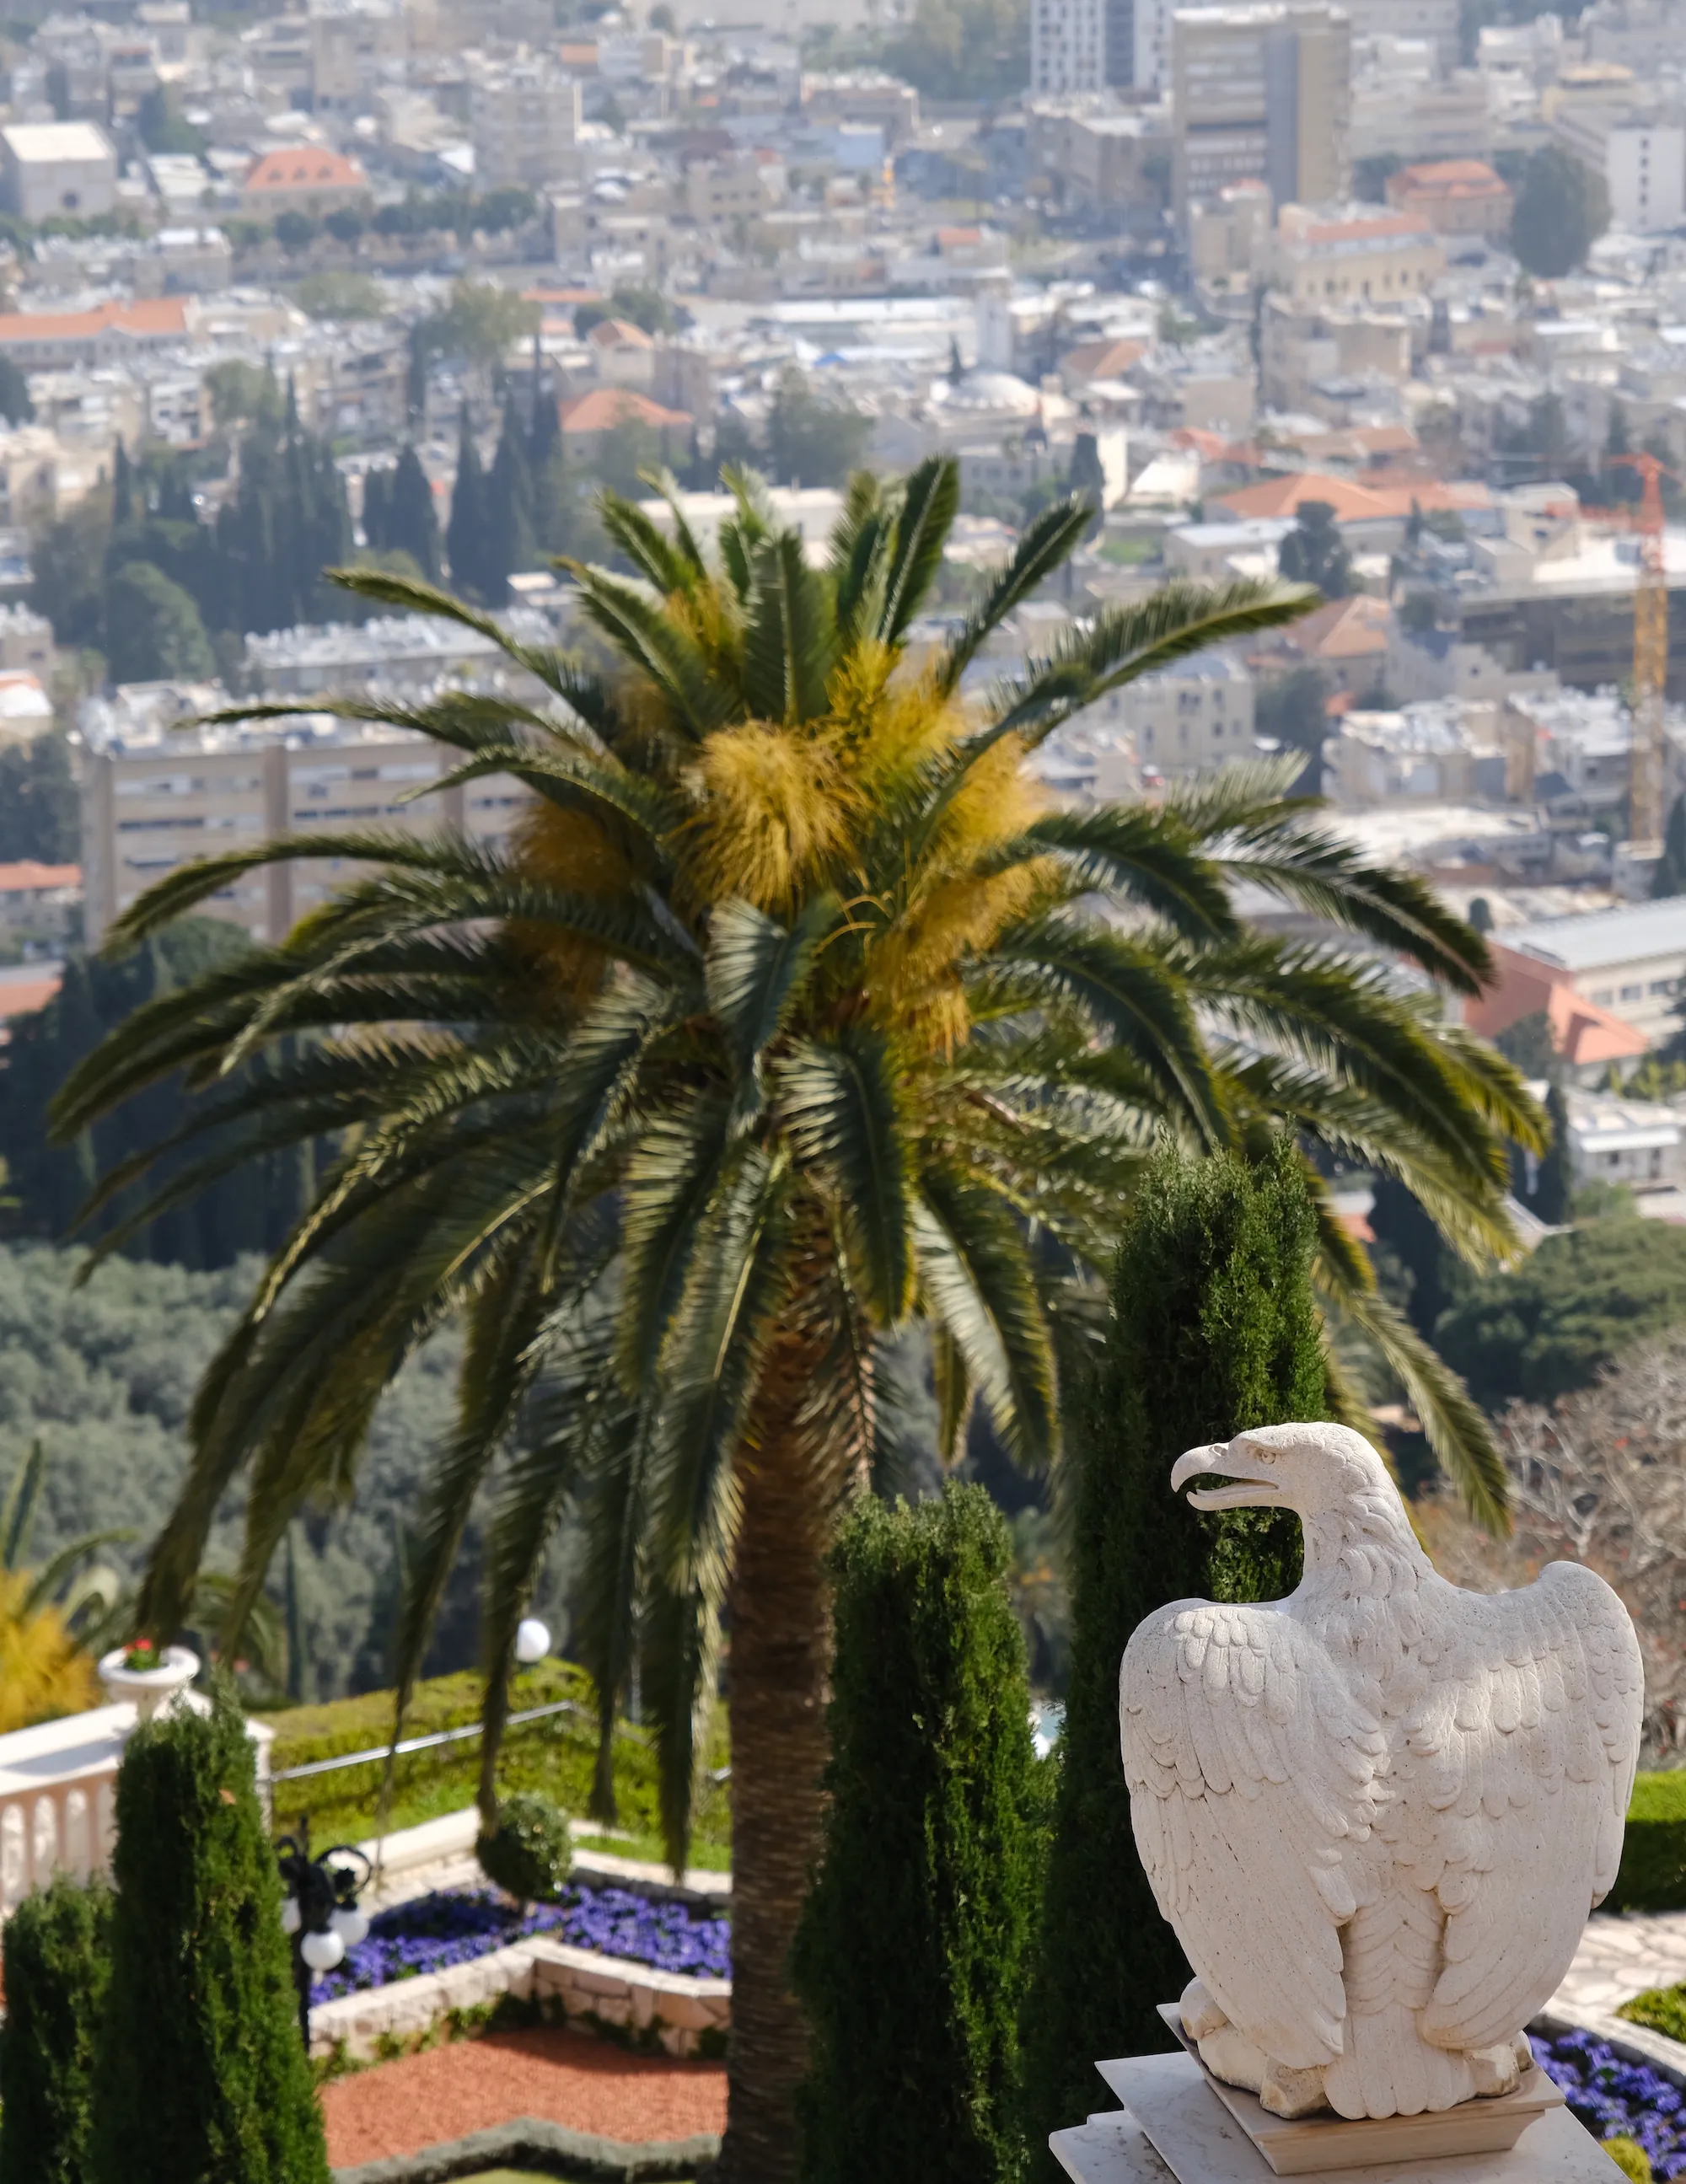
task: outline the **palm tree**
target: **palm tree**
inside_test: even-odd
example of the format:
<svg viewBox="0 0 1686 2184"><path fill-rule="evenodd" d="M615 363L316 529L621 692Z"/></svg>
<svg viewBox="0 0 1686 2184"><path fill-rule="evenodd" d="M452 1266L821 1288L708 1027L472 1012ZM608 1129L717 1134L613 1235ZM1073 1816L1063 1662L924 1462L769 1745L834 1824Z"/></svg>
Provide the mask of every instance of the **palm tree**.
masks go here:
<svg viewBox="0 0 1686 2184"><path fill-rule="evenodd" d="M65 1134L170 1072L221 1094L187 1130L238 1123L249 1150L339 1132L338 1157L198 1392L189 1478L150 1559L142 1613L160 1633L178 1622L219 1501L243 1469L248 1521L236 1625L305 1496L351 1491L370 1412L400 1365L448 1317L466 1323L459 1417L419 1513L398 1643L401 1708L476 1496L493 1496L484 1568L488 1812L514 1630L549 1540L567 1513L589 1543L580 1638L601 1708L598 1809L608 1809L614 1705L634 1673L661 1751L668 1852L678 1865L724 1647L733 1742L734 2022L725 2170L735 2180L787 2178L806 2039L784 1969L816 1841L829 1635L822 1558L839 1502L869 1480L883 1436L882 1344L912 1321L927 1330L946 1454L958 1450L974 1401L1023 1465L1058 1459L1060 1384L1096 1331L1120 1211L1156 1139L1248 1146L1278 1128L1404 1178L1460 1246L1505 1250L1504 1134L1537 1144L1539 1122L1510 1067L1442 1020L1441 995L1478 990L1486 949L1413 878L1376 869L1326 832L1278 767L1239 766L1149 807L1054 810L1031 767L1036 745L1102 695L1202 647L1291 620L1316 595L1274 585L1172 586L1143 605L1108 611L974 702L963 685L991 637L1069 555L1089 519L1081 503L1045 512L946 638L915 629L958 501L954 465L932 460L894 488L857 477L821 572L745 476L711 561L665 482L672 527L608 495L600 519L639 581L568 564L613 672L513 642L488 618L426 587L366 572L341 581L386 604L441 615L492 637L544 693L532 705L454 694L415 708L345 699L331 710L424 734L461 755L449 783L510 775L532 795L507 846L390 833L292 838L181 869L157 884L120 923L133 941L266 861L332 855L367 869L286 939L145 1006L73 1075L57 1109ZM1499 1512L1503 1474L1478 1414L1383 1301L1326 1205L1326 1293L1372 1331L1408 1378L1432 1439L1478 1508ZM1242 883L1328 922L1341 945L1246 931L1231 900ZM226 1142L157 1187L101 1249L231 1166ZM139 1158L107 1178L99 1203L141 1183Z"/></svg>

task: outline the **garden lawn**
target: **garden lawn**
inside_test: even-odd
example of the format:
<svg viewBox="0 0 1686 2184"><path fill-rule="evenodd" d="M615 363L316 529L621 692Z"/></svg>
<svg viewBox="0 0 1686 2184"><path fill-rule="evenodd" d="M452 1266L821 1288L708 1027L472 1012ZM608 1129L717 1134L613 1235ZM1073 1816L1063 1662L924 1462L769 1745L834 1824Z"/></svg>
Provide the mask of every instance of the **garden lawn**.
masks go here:
<svg viewBox="0 0 1686 2184"><path fill-rule="evenodd" d="M511 1691L512 1713L567 1699L580 1709L508 1730L500 1755L499 1791L539 1791L573 1816L586 1812L595 1763L596 1720L588 1679L575 1664L552 1659L516 1674ZM360 1840L377 1833L385 1761L378 1759L275 1786L274 1812L276 1834L292 1833L308 1822L314 1846ZM390 1691L260 1715L276 1731L271 1765L275 1771L382 1746L392 1735L394 1696ZM388 1833L461 1810L474 1802L478 1790L479 1743L471 1738L399 1758L394 1764L393 1800L384 1824ZM614 1771L618 1822L636 1841L607 1845L622 1855L662 1857L656 1758L642 1730L623 1722L615 1740ZM477 1675L465 1673L427 1680L418 1686L403 1726L405 1738L473 1724L479 1717L483 1685ZM691 1862L717 1869L729 1868L729 1800L723 1788L706 1780L698 1806ZM707 1761L712 1770L723 1768L729 1755L724 1718L718 1719Z"/></svg>

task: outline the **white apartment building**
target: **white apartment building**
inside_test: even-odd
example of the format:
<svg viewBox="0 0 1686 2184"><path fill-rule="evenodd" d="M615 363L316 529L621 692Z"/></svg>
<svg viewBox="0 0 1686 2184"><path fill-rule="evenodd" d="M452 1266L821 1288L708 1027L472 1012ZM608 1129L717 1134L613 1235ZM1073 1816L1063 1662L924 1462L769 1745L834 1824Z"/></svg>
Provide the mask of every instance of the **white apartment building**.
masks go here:
<svg viewBox="0 0 1686 2184"><path fill-rule="evenodd" d="M1577 1184L1597 1181L1642 1191L1675 1190L1686 1179L1686 1145L1683 1145L1683 1116L1671 1106L1575 1089L1566 1089L1571 1169Z"/></svg>
<svg viewBox="0 0 1686 2184"><path fill-rule="evenodd" d="M483 191L511 186L539 186L572 179L578 170L578 141L582 119L582 95L580 83L543 60L531 59L477 66L469 84L469 120L475 155L476 185Z"/></svg>
<svg viewBox="0 0 1686 2184"><path fill-rule="evenodd" d="M1673 1006L1686 975L1686 897L1675 897L1596 912L1549 919L1503 932L1503 946L1510 954L1532 957L1572 975L1575 991L1599 1007L1612 1011L1657 1045L1679 1028Z"/></svg>
<svg viewBox="0 0 1686 2184"><path fill-rule="evenodd" d="M109 214L114 209L117 162L115 149L103 131L92 121L14 124L0 131L0 192L4 194L5 209L24 220L36 221L63 212L87 218Z"/></svg>
<svg viewBox="0 0 1686 2184"><path fill-rule="evenodd" d="M1108 0L1031 0L1031 90L1033 93L1099 92L1108 82L1107 59Z"/></svg>
<svg viewBox="0 0 1686 2184"><path fill-rule="evenodd" d="M1162 91L1170 85L1172 68L1172 18L1175 0L1135 0L1132 9L1133 82L1136 89Z"/></svg>
<svg viewBox="0 0 1686 2184"><path fill-rule="evenodd" d="M1199 655L1131 683L1121 693L1119 710L1134 741L1137 761L1144 775L1181 776L1219 766L1232 759L1254 757L1254 690L1251 676L1240 662L1221 653Z"/></svg>
<svg viewBox="0 0 1686 2184"><path fill-rule="evenodd" d="M516 783L500 777L405 801L406 794L450 769L452 756L420 737L303 715L271 727L154 733L127 741L118 738L85 755L81 784L85 934L90 947L145 889L184 864L288 833L346 833L374 827L427 833L445 824L482 841L504 839L525 795ZM233 883L203 905L204 913L236 923L257 943L277 941L304 914L364 869L354 860L328 859L272 866Z"/></svg>
<svg viewBox="0 0 1686 2184"><path fill-rule="evenodd" d="M1677 123L1647 120L1607 108L1577 109L1572 105L1560 109L1552 123L1553 134L1566 148L1605 181L1614 225L1639 233L1670 230L1686 218L1686 128Z"/></svg>

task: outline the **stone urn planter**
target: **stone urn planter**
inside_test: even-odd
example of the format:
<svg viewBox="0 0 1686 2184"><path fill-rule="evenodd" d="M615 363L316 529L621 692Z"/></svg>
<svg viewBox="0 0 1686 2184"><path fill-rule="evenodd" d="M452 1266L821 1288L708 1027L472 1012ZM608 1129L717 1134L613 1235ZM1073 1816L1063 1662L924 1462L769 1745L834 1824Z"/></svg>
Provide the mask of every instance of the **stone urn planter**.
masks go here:
<svg viewBox="0 0 1686 2184"><path fill-rule="evenodd" d="M132 1703L136 1709L136 1727L141 1726L192 1684L201 1665L197 1656L189 1647L172 1646L165 1649L159 1666L150 1669L131 1669L125 1665L127 1647L118 1647L98 1660L98 1673L111 1703Z"/></svg>

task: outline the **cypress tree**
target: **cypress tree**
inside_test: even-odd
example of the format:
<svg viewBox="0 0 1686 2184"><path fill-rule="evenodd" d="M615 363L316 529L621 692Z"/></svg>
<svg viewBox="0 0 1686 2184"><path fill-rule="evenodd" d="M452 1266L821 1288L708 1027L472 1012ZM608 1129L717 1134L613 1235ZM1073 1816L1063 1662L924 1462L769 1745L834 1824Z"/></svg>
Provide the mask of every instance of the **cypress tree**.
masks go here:
<svg viewBox="0 0 1686 2184"><path fill-rule="evenodd" d="M388 467L371 470L365 476L362 510L362 526L366 546L377 552L388 550L391 543L390 491L394 473Z"/></svg>
<svg viewBox="0 0 1686 2184"><path fill-rule="evenodd" d="M529 471L536 480L543 476L554 443L561 435L556 398L544 374L539 337L536 331L533 337L533 398L527 454Z"/></svg>
<svg viewBox="0 0 1686 2184"><path fill-rule="evenodd" d="M1677 796L1667 819L1662 851L1652 876L1651 898L1664 899L1686 894L1686 796Z"/></svg>
<svg viewBox="0 0 1686 2184"><path fill-rule="evenodd" d="M1555 1226L1566 1223L1570 1211L1571 1185L1566 1100L1560 1085L1553 1082L1547 1095L1546 1108L1551 1130L1549 1144L1539 1163L1531 1207L1540 1220Z"/></svg>
<svg viewBox="0 0 1686 2184"><path fill-rule="evenodd" d="M120 528L132 522L136 515L132 470L124 442L120 437L117 441L114 457L112 517L114 528Z"/></svg>
<svg viewBox="0 0 1686 2184"><path fill-rule="evenodd" d="M1097 437L1093 432L1085 431L1076 434L1067 481L1067 490L1071 495L1086 498L1094 510L1095 527L1098 527L1104 507L1105 475L1098 453Z"/></svg>
<svg viewBox="0 0 1686 2184"><path fill-rule="evenodd" d="M533 567L539 557L534 532L533 491L521 430L512 403L506 407L502 429L486 487L487 516L483 569L485 601L489 604L502 604L508 599L510 575Z"/></svg>
<svg viewBox="0 0 1686 2184"><path fill-rule="evenodd" d="M93 2184L329 2184L326 2149L308 2062L299 2037L289 1945L280 1924L281 1883L255 1791L252 1748L238 1706L226 1686L218 1690L209 1716L184 1710L161 1714L132 1735L119 1774L110 1991L96 2064Z"/></svg>
<svg viewBox="0 0 1686 2184"><path fill-rule="evenodd" d="M829 1799L820 1866L799 1930L792 1972L812 2025L812 2070L801 2102L802 2183L1002 2184L1022 2175L1024 2151L1017 2094L1018 2023L1027 1979L1043 1845L1041 1784L1028 1725L1029 1696L1023 1640L1005 1585L1011 1547L1005 1524L980 1487L970 1486L913 1508L868 1501L846 1520L833 1554L837 1644L830 1712Z"/></svg>
<svg viewBox="0 0 1686 2184"><path fill-rule="evenodd" d="M92 2070L109 1977L110 1890L98 1875L86 1883L60 1875L48 1887L24 1897L3 1929L4 2025L0 2030L0 2184L84 2184L91 2132Z"/></svg>
<svg viewBox="0 0 1686 2184"><path fill-rule="evenodd" d="M457 465L445 543L450 579L456 590L483 600L486 560L487 499L485 476L470 427L466 402L461 410Z"/></svg>
<svg viewBox="0 0 1686 2184"><path fill-rule="evenodd" d="M409 553L430 583L438 583L441 573L440 538L433 490L413 447L407 443L401 453L390 485L388 504L389 546Z"/></svg>
<svg viewBox="0 0 1686 2184"><path fill-rule="evenodd" d="M1071 1560L1073 1651L1037 1986L1028 2021L1033 2029L1027 2097L1037 2174L1055 2176L1046 2134L1082 2120L1105 2098L1093 2062L1171 2045L1155 2005L1176 1999L1191 1975L1171 1928L1161 1918L1136 1851L1119 1748L1118 1674L1125 1645L1150 1611L1181 1596L1245 1602L1282 1596L1298 1583L1302 1541L1292 1512L1199 1513L1170 1491L1170 1473L1178 1455L1255 1426L1327 1415L1327 1392L1320 1330L1309 1279L1316 1227L1295 1146L1283 1138L1256 1167L1223 1154L1194 1163L1169 1153L1156 1162L1131 1212L1117 1265L1108 1348L1071 1429L1075 1479Z"/></svg>

